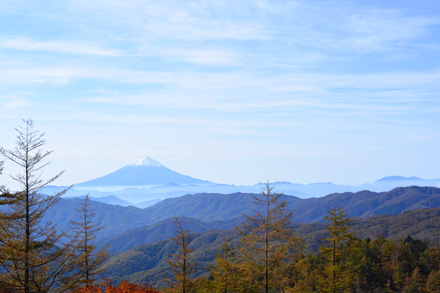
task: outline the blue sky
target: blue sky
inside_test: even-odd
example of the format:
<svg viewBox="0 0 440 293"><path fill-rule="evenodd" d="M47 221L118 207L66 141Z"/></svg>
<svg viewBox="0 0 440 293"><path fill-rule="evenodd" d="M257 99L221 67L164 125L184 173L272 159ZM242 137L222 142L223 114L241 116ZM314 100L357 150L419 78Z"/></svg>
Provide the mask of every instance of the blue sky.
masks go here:
<svg viewBox="0 0 440 293"><path fill-rule="evenodd" d="M33 119L38 129L46 133L47 148L55 150L45 174L50 175L59 170L67 171L57 184L70 184L95 178L116 170L140 156L150 156L171 169L195 177L221 183L252 184L263 181L324 182L355 184L370 182L387 175L417 176L427 178L440 178L440 3L436 1L277 1L262 0L242 1L118 1L19 1L0 1L0 146L13 148L15 137L14 129L24 117Z"/></svg>

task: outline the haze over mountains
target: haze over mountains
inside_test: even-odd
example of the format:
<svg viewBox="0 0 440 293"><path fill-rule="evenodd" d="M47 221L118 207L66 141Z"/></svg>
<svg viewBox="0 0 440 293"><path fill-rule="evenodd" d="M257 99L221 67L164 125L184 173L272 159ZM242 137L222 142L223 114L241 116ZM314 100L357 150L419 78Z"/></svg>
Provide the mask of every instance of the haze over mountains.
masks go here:
<svg viewBox="0 0 440 293"><path fill-rule="evenodd" d="M133 205L144 208L152 205L166 198L176 197L188 194L209 193L229 194L238 192L247 193L260 193L265 183L258 183L254 185L246 186L242 185L220 184L184 175L169 169L157 161L149 157L142 157L115 171L101 177L77 184L67 192L66 197L83 196L87 194L102 202L124 206ZM428 180L416 177L389 176L380 179L372 183L368 183L355 186L334 184L330 182L322 183L301 184L288 182L273 182L277 190L285 194L301 198L320 197L331 193L354 192L365 190L380 192L391 190L396 187L415 186L427 186L440 187L440 179L432 179ZM50 186L44 189L44 193L53 193L61 190L65 187ZM267 178L272 181L277 178Z"/></svg>
<svg viewBox="0 0 440 293"><path fill-rule="evenodd" d="M91 194L90 208L95 212L94 221L104 228L96 233L96 243L99 249L107 246L110 258L104 264L105 271L99 276L116 281L126 279L135 282L140 281L160 283L169 273L169 267L166 261L178 248L171 238L177 234L173 217L179 217L186 229L191 231L191 245L194 249L193 255L198 265L196 275L205 274L205 268L211 264L221 244L227 238L236 243L239 237L235 228L246 220L244 214L251 215L261 207L254 206L255 197L266 184L260 183L250 186L239 186L214 183L184 175L169 169L151 158L143 157L107 175L78 184L68 191L67 195L46 212L45 220L56 223L59 230L70 231L70 220L77 220L77 210L83 202L82 195ZM289 182L274 182L275 189L283 193L282 200L286 200L286 209L293 212L291 229L307 243L307 249L315 252L327 236L325 218L330 208L341 207L351 219L349 229L358 237L388 237L398 239L409 236L435 242L440 241L440 194L440 179L426 180L414 177L388 176L371 183L356 186L340 185L329 183L297 184ZM44 189L46 193L52 193L63 189L63 187L51 186Z"/></svg>

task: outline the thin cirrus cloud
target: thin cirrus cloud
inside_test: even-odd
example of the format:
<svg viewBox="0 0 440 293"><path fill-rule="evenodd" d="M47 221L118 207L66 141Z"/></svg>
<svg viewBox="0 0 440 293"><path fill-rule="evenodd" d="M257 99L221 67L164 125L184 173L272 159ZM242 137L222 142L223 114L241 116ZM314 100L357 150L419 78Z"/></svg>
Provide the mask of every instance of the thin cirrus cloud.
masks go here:
<svg viewBox="0 0 440 293"><path fill-rule="evenodd" d="M269 103L258 104L259 99L265 100L267 96L297 94L305 95L310 99L330 99L336 100L341 99L356 104L364 100L369 101L376 96L380 102L402 102L402 94L406 93L406 102L418 101L435 102L432 97L439 88L437 81L440 79L440 73L436 71L419 73L415 72L339 75L317 74L291 74L279 75L270 77L250 75L245 73L232 75L225 73L207 73L188 72L184 73L158 72L146 72L112 69L60 67L47 67L45 68L0 69L0 75L4 83L13 84L45 83L54 84L67 84L73 81L86 78L94 80L104 80L136 84L161 84L179 91L179 94L152 92L143 95L127 96L121 95L116 92L115 96L101 96L90 98L90 102L125 105L150 105L173 108L207 108L241 110L248 110L267 107L288 106L284 102L280 103L276 102L277 98L273 97ZM260 92L259 96L252 96L248 103L244 103L245 98L237 99L244 87L256 92ZM348 88L356 88L357 92L355 100L350 92L343 92ZM311 107L320 105L308 102L302 104ZM210 93L210 97L203 98L210 103L203 103L202 97ZM410 93L417 93L412 98Z"/></svg>
<svg viewBox="0 0 440 293"><path fill-rule="evenodd" d="M131 33L124 32L124 36L128 38L133 37L137 40L152 40L156 39L160 41L169 39L178 40L237 40L264 39L265 35L257 19L253 19L250 15L246 16L240 12L254 7L253 2L245 2L245 6L235 1L219 1L215 2L199 1L192 2L178 1L157 2L153 1L97 1L93 3L88 1L74 4L78 15L94 15L98 23L110 23L113 27L129 29Z"/></svg>
<svg viewBox="0 0 440 293"><path fill-rule="evenodd" d="M9 110L14 109L32 106L34 104L31 100L24 96L16 96L18 95L10 96L5 95L7 96L2 95L4 96L0 96L0 105L5 108Z"/></svg>
<svg viewBox="0 0 440 293"><path fill-rule="evenodd" d="M60 133L59 144L66 128L72 131L71 141L90 146L89 153L99 155L100 145L95 147L82 137L100 137L93 142L105 141L106 155L117 157L121 151L111 141L121 136L119 147L129 145L131 151L147 156L150 150L171 155L200 154L211 156L210 149L221 155L220 144L211 143L223 139L238 149L247 150L255 148L266 152L254 151L255 156L277 158L279 148L292 149L303 141L306 146L314 145L312 153L307 147L280 159L281 163L295 164L294 158L326 151L334 166L341 162L347 166L351 164L337 149L352 149L354 154L361 145L364 151L379 152L383 146L388 156L392 147L398 148L410 167L420 140L431 140L431 146L438 145L437 135L428 135L438 130L440 78L438 34L440 19L435 13L437 5L431 1L295 1L244 0L206 1L81 0L60 2L43 6L23 1L0 10L0 22L2 29L0 36L0 116L13 129L18 115L44 121L44 130ZM212 176L214 181L225 181L214 177L228 172L220 169ZM319 162L307 161L308 166L319 166ZM141 129L147 135L139 136L135 129ZM400 144L413 141L413 143L400 149ZM340 171L341 182L347 172ZM237 150L235 160L242 154ZM325 149L330 142L334 147ZM248 174L244 166L241 173Z"/></svg>
<svg viewBox="0 0 440 293"><path fill-rule="evenodd" d="M192 63L197 64L209 65L226 66L231 66L238 65L242 62L239 61L241 55L236 52L232 50L224 49L190 49L168 50L170 49L160 50L161 51L156 53L166 58L170 58ZM152 53L148 52L150 54Z"/></svg>
<svg viewBox="0 0 440 293"><path fill-rule="evenodd" d="M92 45L78 42L66 41L37 41L30 38L22 37L12 37L6 38L2 37L4 38L0 38L0 48L7 49L30 51L43 51L59 53L64 53L81 55L102 56L123 56L124 54L120 51L111 49L107 49Z"/></svg>

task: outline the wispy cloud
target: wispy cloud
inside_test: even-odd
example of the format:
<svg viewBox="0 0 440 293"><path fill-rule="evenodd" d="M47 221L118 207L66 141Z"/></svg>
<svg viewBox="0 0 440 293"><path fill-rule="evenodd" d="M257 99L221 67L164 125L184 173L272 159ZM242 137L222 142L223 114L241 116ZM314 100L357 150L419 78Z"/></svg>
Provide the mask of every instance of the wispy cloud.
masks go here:
<svg viewBox="0 0 440 293"><path fill-rule="evenodd" d="M210 65L231 66L240 64L240 56L235 52L231 50L223 50L215 48L213 49L205 48L207 49L164 49L160 50L157 54L166 58L170 58L184 60L184 61L196 64Z"/></svg>
<svg viewBox="0 0 440 293"><path fill-rule="evenodd" d="M18 108L27 107L31 106L34 103L28 98L24 96L14 95L3 95L1 96L0 97L0 105L5 108L9 110L13 110Z"/></svg>
<svg viewBox="0 0 440 293"><path fill-rule="evenodd" d="M3 37L4 38L0 38L0 48L9 49L29 51L45 51L59 53L64 53L81 55L102 56L123 56L124 54L120 51L112 49L106 49L95 45L72 41L37 41L30 38L24 37L11 37L7 38Z"/></svg>
<svg viewBox="0 0 440 293"><path fill-rule="evenodd" d="M251 160L257 157L279 158L282 165L304 163L299 168L320 164L314 157L325 152L329 167L344 161L346 150L359 158L352 170L357 170L364 153L371 157L381 151L389 156L404 143L406 148L400 154L409 160L426 140L437 146L438 117L440 84L438 32L440 21L435 13L439 6L434 2L400 1L338 1L324 0L315 2L303 0L275 1L268 0L214 1L77 0L59 2L55 5L45 6L27 1L0 4L0 91L0 118L13 127L18 116L30 117L43 122L47 132L55 131L60 150L68 159L71 155L63 150L66 138L75 148L75 163L80 162L81 152L87 152L87 158L99 157L103 148L109 157L129 156L133 153L154 153L218 157L231 150L238 159L245 152ZM353 160L345 160L345 166L352 164ZM148 135L139 135L139 128Z"/></svg>
<svg viewBox="0 0 440 293"><path fill-rule="evenodd" d="M433 28L440 25L440 19L432 17L406 16L395 10L391 11L374 9L360 14L354 14L349 17L347 21L347 29L350 34L346 41L351 44L351 47L360 51L378 51L402 49L409 45L411 47L416 45L411 41L424 37L431 32ZM420 46L424 45L423 40Z"/></svg>
<svg viewBox="0 0 440 293"><path fill-rule="evenodd" d="M379 105L394 106L396 110L406 108L399 106L403 103L414 105L424 103L429 107L436 102L435 96L439 89L440 71L416 72L403 72L368 74L329 74L287 73L270 76L237 72L217 72L213 73L140 71L111 68L87 67L71 67L15 68L0 69L1 87L9 85L47 84L64 85L81 80L109 81L121 84L137 84L148 88L148 85L160 86L156 89L142 89L132 96L114 90L109 93L97 94L93 91L87 101L95 103L118 105L141 105L153 108L168 109L210 109L224 111L252 111L258 109L284 109L313 108L374 110L369 105Z"/></svg>

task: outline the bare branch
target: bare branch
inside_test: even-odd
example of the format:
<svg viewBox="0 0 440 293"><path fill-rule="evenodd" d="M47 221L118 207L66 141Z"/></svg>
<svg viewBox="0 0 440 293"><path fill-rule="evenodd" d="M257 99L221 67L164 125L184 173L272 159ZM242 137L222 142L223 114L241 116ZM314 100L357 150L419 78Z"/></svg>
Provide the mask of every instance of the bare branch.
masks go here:
<svg viewBox="0 0 440 293"><path fill-rule="evenodd" d="M58 286L63 275L72 271L73 255L72 247L63 244L59 241L65 234L57 232L54 225L50 222L44 222L43 218L47 210L56 203L66 191L50 195L42 195L40 190L57 179L63 174L63 171L47 179L43 178L43 170L50 162L46 160L53 151L46 151L42 149L45 143L44 134L34 129L34 124L31 119L23 120L24 125L16 128L17 133L15 148L8 150L0 147L0 154L7 160L17 165L20 169L19 173L10 177L20 184L21 190L13 193L2 194L0 202L8 204L9 208L1 212L0 235L1 242L0 249L1 260L0 265L5 273L0 276L0 283L4 282L10 284L13 291L36 292L48 292L54 285ZM3 162L1 162L0 167L3 170Z"/></svg>

